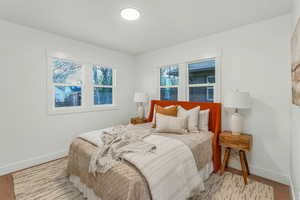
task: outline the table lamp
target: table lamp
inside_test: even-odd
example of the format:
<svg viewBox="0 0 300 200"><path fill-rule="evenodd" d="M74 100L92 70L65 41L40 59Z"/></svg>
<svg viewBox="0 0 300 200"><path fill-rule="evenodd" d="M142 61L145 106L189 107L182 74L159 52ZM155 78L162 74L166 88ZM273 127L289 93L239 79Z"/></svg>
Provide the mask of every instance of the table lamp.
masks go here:
<svg viewBox="0 0 300 200"><path fill-rule="evenodd" d="M143 119L144 117L144 107L143 103L147 102L147 95L145 93L139 92L135 92L134 99L134 103L135 101L138 105L138 109L137 114L138 114L138 118Z"/></svg>
<svg viewBox="0 0 300 200"><path fill-rule="evenodd" d="M238 109L249 109L251 106L251 100L250 96L248 92L232 91L225 96L224 102L224 106L228 108L233 108L236 110L235 111L232 115L230 121L230 125L232 133L232 135L241 135L239 134L243 132L243 119L242 115L238 113Z"/></svg>

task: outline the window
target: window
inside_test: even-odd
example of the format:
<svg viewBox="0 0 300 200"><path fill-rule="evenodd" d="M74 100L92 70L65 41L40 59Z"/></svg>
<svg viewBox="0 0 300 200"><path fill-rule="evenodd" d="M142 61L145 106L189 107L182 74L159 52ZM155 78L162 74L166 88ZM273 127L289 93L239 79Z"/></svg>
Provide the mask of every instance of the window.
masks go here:
<svg viewBox="0 0 300 200"><path fill-rule="evenodd" d="M61 107L67 107L82 106L82 73L83 67L79 64L77 64L71 61L55 58L51 58L52 78L52 85L54 92L54 100L55 104L54 105L56 108Z"/></svg>
<svg viewBox="0 0 300 200"><path fill-rule="evenodd" d="M49 89L48 97L49 101L48 106L48 114L57 114L92 111L99 110L110 110L120 108L116 105L115 94L116 90L115 83L116 72L113 68L87 63L83 63L69 59L65 59L54 57L48 57L48 71L49 75L48 80L48 91Z"/></svg>
<svg viewBox="0 0 300 200"><path fill-rule="evenodd" d="M156 74L159 75L159 86L157 92L161 100L172 100L176 101L179 100L197 102L218 102L220 97L220 84L219 80L220 74L220 67L218 67L218 57L209 57L211 58L200 59L195 61L189 62L184 62L166 66L159 68L159 73Z"/></svg>
<svg viewBox="0 0 300 200"><path fill-rule="evenodd" d="M209 59L191 63L188 64L188 89L189 101L198 102L214 102L215 90L215 68L216 64L215 63L215 59Z"/></svg>
<svg viewBox="0 0 300 200"><path fill-rule="evenodd" d="M163 100L172 100L177 101L178 97L179 76L179 66L177 65L171 65L173 66L169 66L160 68L160 99Z"/></svg>
<svg viewBox="0 0 300 200"><path fill-rule="evenodd" d="M94 65L92 69L93 76L94 100L94 105L113 104L113 70L110 68L106 68L99 66Z"/></svg>

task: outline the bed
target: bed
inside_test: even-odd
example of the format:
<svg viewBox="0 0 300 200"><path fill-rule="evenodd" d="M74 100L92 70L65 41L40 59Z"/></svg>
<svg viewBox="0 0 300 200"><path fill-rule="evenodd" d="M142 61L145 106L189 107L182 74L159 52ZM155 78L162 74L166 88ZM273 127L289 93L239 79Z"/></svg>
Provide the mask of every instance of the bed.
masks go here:
<svg viewBox="0 0 300 200"><path fill-rule="evenodd" d="M89 172L89 164L92 153L96 151L97 147L89 141L82 138L75 138L70 146L68 169L68 172L70 176L70 181L90 200L137 200L141 199L145 200L149 200L153 199L147 178L144 175L139 168L127 161L115 166L105 173L97 173L95 176ZM171 105L180 105L186 109L190 109L200 105L201 109L210 109L209 120L209 132L201 134L175 135L174 134L160 133L160 135L178 140L188 146L194 156L198 172L203 179L207 179L209 175L213 171L217 172L219 170L221 162L221 152L220 147L218 144L218 136L220 132L221 118L221 104L217 103L209 103L174 101L170 101L152 100L150 110L149 116L147 120L148 123L138 125L145 129L151 129L151 122L153 118L155 104L164 107Z"/></svg>

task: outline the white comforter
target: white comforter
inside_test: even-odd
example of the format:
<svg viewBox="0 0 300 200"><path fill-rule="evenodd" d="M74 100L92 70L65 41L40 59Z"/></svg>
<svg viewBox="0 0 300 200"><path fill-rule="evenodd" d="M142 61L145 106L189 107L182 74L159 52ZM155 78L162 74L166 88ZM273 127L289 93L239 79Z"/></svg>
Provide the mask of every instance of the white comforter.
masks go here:
<svg viewBox="0 0 300 200"><path fill-rule="evenodd" d="M135 165L139 169L146 179L148 183L152 196L152 200L184 200L191 196L191 195L204 189L203 181L198 172L192 152L185 144L178 140L157 135L151 135L143 139L148 143L154 144L157 148L155 153L142 154L134 153L128 153L123 155L123 158ZM101 145L101 141L99 144L99 135L102 133L98 131L96 132L91 132L88 134L82 135L81 137L97 145Z"/></svg>

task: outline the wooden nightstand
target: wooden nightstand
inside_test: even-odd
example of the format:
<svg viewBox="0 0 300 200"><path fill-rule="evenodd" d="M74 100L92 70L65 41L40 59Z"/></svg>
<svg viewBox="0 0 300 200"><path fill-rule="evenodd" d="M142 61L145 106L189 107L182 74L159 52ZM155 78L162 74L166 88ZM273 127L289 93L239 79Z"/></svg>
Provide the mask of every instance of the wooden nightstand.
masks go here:
<svg viewBox="0 0 300 200"><path fill-rule="evenodd" d="M147 119L143 118L145 119L141 119L137 117L133 118L131 118L130 123L133 124L137 124L146 123L147 121Z"/></svg>
<svg viewBox="0 0 300 200"><path fill-rule="evenodd" d="M222 164L220 174L222 175L226 167L227 167L230 156L231 148L239 150L239 154L241 165L243 172L243 176L245 184L247 184L247 178L250 173L246 156L246 150L248 153L251 149L252 143L252 135L247 134L243 134L236 136L237 135L232 135L230 131L225 131L220 134L219 139L219 144L225 147L226 147L224 155L223 163Z"/></svg>

